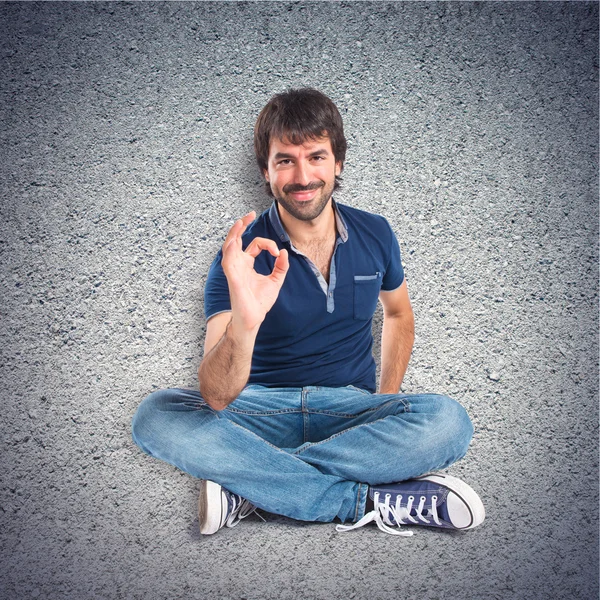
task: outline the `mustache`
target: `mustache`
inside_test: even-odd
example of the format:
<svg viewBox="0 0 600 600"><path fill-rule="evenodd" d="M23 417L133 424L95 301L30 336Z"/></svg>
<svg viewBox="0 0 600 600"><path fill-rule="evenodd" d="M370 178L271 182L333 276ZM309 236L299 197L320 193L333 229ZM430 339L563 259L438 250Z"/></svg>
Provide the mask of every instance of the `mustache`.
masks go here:
<svg viewBox="0 0 600 600"><path fill-rule="evenodd" d="M282 191L286 193L292 193L306 191L312 191L320 188L324 186L324 181L315 181L311 182L305 186L298 184L288 184L283 187Z"/></svg>

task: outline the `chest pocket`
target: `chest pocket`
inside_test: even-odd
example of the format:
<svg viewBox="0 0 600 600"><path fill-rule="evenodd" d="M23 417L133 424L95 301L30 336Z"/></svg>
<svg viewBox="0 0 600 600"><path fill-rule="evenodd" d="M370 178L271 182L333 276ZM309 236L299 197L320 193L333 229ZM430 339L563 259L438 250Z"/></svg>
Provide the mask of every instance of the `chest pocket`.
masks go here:
<svg viewBox="0 0 600 600"><path fill-rule="evenodd" d="M377 303L382 281L382 273L378 272L372 275L360 275L354 276L354 318L358 320L369 320L373 315L377 306Z"/></svg>

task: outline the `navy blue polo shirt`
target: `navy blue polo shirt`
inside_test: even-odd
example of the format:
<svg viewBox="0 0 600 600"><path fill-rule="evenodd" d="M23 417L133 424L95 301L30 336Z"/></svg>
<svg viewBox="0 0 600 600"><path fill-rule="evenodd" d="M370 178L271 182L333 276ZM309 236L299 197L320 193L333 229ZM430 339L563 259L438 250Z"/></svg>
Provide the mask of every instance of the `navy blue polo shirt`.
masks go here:
<svg viewBox="0 0 600 600"><path fill-rule="evenodd" d="M279 248L288 250L290 267L277 300L261 325L256 340L248 383L272 387L293 387L316 386L342 387L352 385L372 392L376 392L376 367L372 352L372 321L380 290L392 291L402 284L404 277L398 241L385 217L333 202L338 232L328 284L310 259L294 248L280 221L276 201L271 208L262 213L243 233L242 242L244 250L255 236L275 239ZM204 294L206 319L231 309L228 286L221 264L222 254L220 250L209 270ZM266 275L272 273L275 257L264 251L255 259L256 272Z"/></svg>

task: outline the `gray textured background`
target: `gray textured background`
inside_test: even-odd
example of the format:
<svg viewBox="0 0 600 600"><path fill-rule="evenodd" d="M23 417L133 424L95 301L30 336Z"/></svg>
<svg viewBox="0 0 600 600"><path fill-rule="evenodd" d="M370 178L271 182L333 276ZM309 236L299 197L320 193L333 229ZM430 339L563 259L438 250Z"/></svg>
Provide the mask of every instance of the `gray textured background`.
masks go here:
<svg viewBox="0 0 600 600"><path fill-rule="evenodd" d="M226 599L597 598L598 186L598 4L592 3L4 3L0 5L1 383L0 596L4 599L39 598L219 598ZM200 538L196 516L197 481L142 454L130 440L130 420L137 405L149 391L166 386L195 387L204 331L202 290L208 266L235 216L269 206L251 152L251 131L257 113L272 94L299 85L315 85L336 100L345 120L349 149L339 201L385 214L399 237L417 320L417 339L404 390L447 393L466 405L477 431L470 451L450 472L467 480L482 495L488 515L483 527L456 535L421 528L412 539L396 539L373 528L337 535L332 524L303 524L273 515L249 518L236 528Z"/></svg>

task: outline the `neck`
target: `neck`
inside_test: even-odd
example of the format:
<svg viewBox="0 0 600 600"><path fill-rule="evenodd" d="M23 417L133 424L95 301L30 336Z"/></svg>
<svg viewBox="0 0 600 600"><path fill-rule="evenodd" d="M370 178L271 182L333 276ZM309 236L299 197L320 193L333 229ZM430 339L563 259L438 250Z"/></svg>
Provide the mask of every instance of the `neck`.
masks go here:
<svg viewBox="0 0 600 600"><path fill-rule="evenodd" d="M326 239L335 235L337 230L335 216L332 200L331 198L326 207L317 218L310 221L303 221L295 218L285 211L278 202L277 206L281 222L284 228L295 245L309 243L317 239Z"/></svg>

